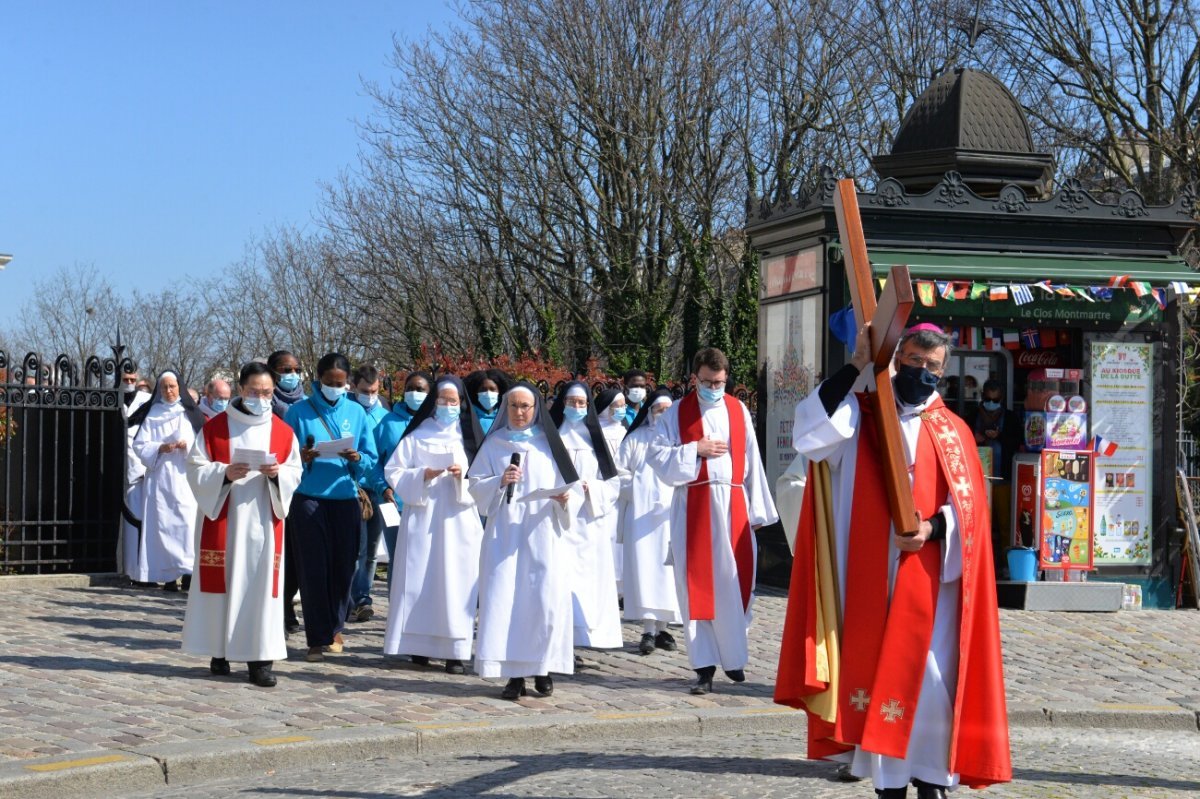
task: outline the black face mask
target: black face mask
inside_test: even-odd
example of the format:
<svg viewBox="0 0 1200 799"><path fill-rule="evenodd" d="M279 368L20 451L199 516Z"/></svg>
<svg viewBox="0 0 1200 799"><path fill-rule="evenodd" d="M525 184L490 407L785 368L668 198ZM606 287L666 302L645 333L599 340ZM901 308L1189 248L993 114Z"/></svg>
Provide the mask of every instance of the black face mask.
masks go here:
<svg viewBox="0 0 1200 799"><path fill-rule="evenodd" d="M938 376L923 367L916 367L908 365L900 365L893 380L893 385L897 396L901 402L907 405L914 406L924 403L934 391L939 380Z"/></svg>

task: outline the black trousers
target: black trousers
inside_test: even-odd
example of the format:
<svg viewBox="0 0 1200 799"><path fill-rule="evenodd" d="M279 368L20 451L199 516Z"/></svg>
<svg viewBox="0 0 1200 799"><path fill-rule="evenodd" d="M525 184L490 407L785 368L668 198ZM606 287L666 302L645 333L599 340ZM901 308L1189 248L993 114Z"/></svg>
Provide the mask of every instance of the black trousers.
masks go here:
<svg viewBox="0 0 1200 799"><path fill-rule="evenodd" d="M351 600L350 589L356 566L362 520L358 499L320 499L298 494L293 499L289 517L291 523L294 558L299 581L307 644L309 648L329 645L344 627Z"/></svg>
<svg viewBox="0 0 1200 799"><path fill-rule="evenodd" d="M294 552L294 540L292 532L294 512L290 509L284 524L284 584L283 588L284 596L284 617L285 623L296 621L293 605L296 596L299 590L299 579Z"/></svg>

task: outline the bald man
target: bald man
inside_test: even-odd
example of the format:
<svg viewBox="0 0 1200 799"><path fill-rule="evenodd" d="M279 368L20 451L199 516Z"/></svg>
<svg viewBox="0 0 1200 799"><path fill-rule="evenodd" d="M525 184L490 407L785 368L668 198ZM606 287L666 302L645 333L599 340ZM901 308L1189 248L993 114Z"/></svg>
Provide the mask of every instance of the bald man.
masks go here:
<svg viewBox="0 0 1200 799"><path fill-rule="evenodd" d="M200 409L206 419L214 417L225 410L231 398L231 386L224 380L215 378L205 386L203 398L198 403Z"/></svg>

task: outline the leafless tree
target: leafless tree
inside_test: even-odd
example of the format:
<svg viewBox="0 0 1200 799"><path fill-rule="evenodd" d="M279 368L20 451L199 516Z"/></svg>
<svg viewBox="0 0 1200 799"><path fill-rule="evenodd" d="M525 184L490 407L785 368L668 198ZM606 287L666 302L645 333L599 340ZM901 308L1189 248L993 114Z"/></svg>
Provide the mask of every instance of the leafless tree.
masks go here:
<svg viewBox="0 0 1200 799"><path fill-rule="evenodd" d="M20 316L20 331L14 338L29 349L38 352L48 364L59 354L66 354L80 369L89 356L109 356L122 315L123 304L102 272L93 264L76 263L72 266L60 268L46 277L35 281L33 298L22 310ZM17 358L24 354L10 354Z"/></svg>

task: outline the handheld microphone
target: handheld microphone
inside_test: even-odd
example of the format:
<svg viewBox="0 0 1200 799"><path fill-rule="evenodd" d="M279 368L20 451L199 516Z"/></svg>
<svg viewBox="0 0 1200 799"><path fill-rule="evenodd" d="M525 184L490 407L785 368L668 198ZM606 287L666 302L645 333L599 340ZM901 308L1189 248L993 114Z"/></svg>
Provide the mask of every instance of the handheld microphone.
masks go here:
<svg viewBox="0 0 1200 799"><path fill-rule="evenodd" d="M506 488L506 504L511 504L514 492L514 487L515 483L509 483ZM519 466L521 459L520 453L516 453L514 452L510 459L510 466Z"/></svg>
<svg viewBox="0 0 1200 799"><path fill-rule="evenodd" d="M315 441L314 436L310 434L306 437L305 444L305 449L313 449ZM305 464L305 468L311 468L311 460L309 463Z"/></svg>

